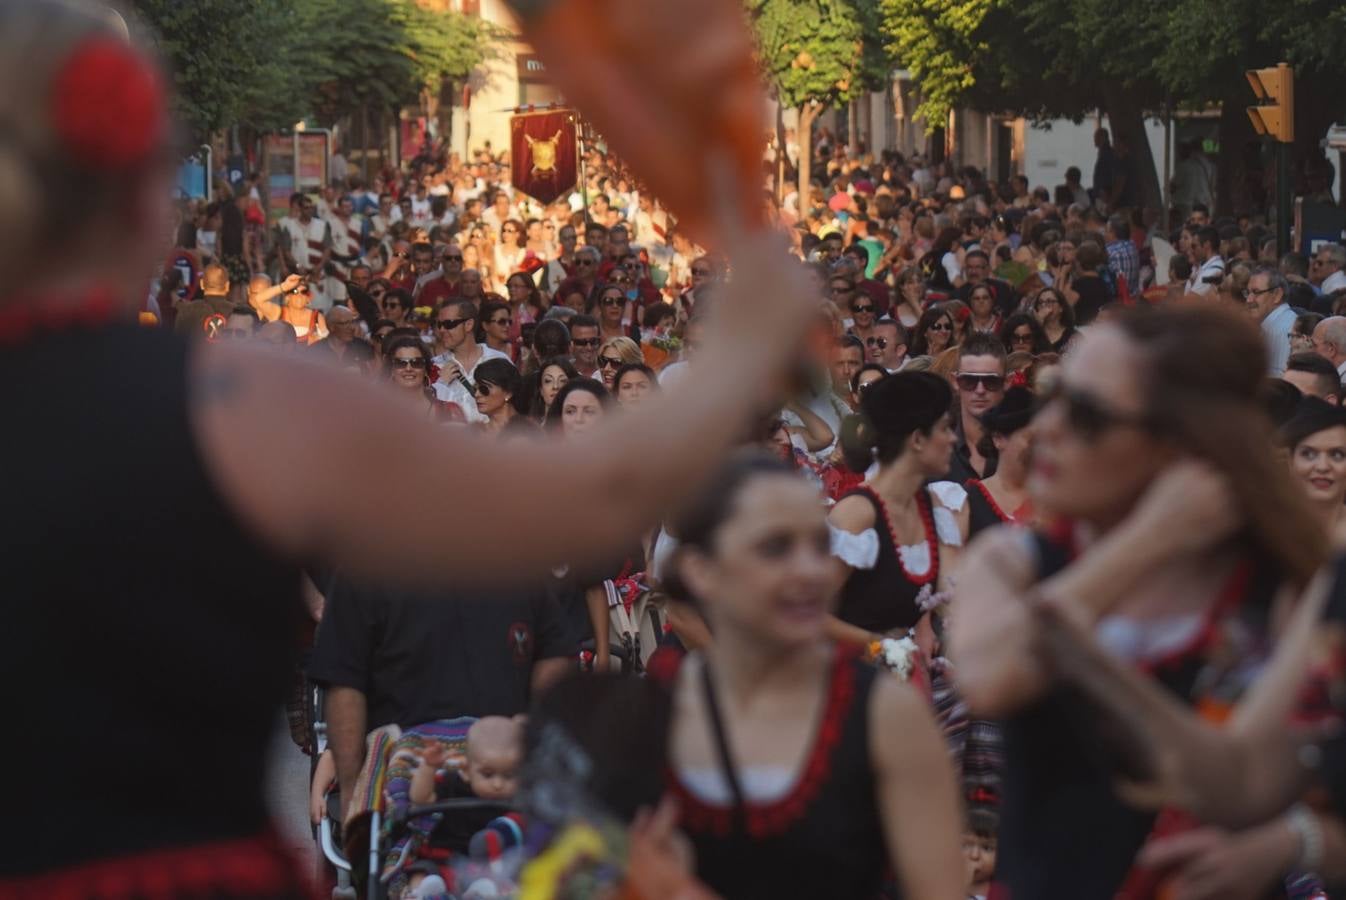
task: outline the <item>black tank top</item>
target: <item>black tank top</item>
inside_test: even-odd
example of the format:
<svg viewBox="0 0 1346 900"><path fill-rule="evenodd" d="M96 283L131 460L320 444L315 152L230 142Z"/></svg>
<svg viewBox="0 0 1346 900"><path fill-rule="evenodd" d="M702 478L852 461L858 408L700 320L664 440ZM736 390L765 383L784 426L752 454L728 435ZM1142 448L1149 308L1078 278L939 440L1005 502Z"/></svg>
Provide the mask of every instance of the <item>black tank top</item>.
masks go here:
<svg viewBox="0 0 1346 900"><path fill-rule="evenodd" d="M1096 714L1085 698L1071 687L1057 686L1039 700L1003 721L1005 768L996 881L1006 889L1009 900L1070 900L1112 897L1122 885L1157 816L1123 804L1112 787L1119 776L1143 781L1144 773L1134 770L1124 735ZM1279 581L1273 566L1244 565L1226 593L1233 609L1267 611ZM1152 672L1152 676L1179 699L1190 702L1203 663L1196 655L1183 652ZM1073 554L1066 539L1037 534L1038 582L1062 570Z"/></svg>
<svg viewBox="0 0 1346 900"><path fill-rule="evenodd" d="M969 479L964 485L967 491L969 507L969 538L974 537L984 530L1011 521L1003 512L985 488L981 481L976 479Z"/></svg>
<svg viewBox="0 0 1346 900"><path fill-rule="evenodd" d="M217 495L188 425L186 385L187 345L170 333L127 325L45 332L0 345L0 392L8 421L0 454L7 477L0 545L3 549L5 650L0 655L0 681L7 724L3 755L7 806L22 817L22 827L8 829L0 877L49 872L90 860L132 855L153 848L227 841L264 832L268 819L263 794L264 757L285 694L300 620L297 567L278 561L245 533Z"/></svg>
<svg viewBox="0 0 1346 900"><path fill-rule="evenodd" d="M679 801L683 828L695 847L698 877L719 895L736 900L776 900L780 898L867 898L877 896L887 870L887 854L877 800L875 779L869 751L868 724L869 698L877 671L859 659L856 651L838 646L831 672L826 706L807 760L789 794L765 804L747 802L744 810L706 804L689 792L669 769L668 783Z"/></svg>
<svg viewBox="0 0 1346 900"><path fill-rule="evenodd" d="M872 569L853 569L844 586L837 615L843 621L875 633L885 633L914 626L923 615L915 600L925 585L938 586L939 562L939 546L933 518L932 501L926 488L919 489L915 498L924 523L927 543L932 558L927 574L913 578L902 565L898 554L894 531L885 505L872 489L863 486L847 493L844 497L862 496L873 506L879 545L878 559Z"/></svg>

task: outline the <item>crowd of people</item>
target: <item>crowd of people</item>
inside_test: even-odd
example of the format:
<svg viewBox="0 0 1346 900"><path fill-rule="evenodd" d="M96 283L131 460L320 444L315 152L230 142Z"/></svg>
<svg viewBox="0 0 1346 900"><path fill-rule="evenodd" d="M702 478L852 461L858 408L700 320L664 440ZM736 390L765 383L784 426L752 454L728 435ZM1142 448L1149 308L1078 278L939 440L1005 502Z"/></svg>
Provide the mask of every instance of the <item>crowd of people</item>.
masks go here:
<svg viewBox="0 0 1346 900"><path fill-rule="evenodd" d="M721 208L705 249L617 156L590 149L583 189L544 205L511 186L508 158L430 146L407 168L334 182L268 224L259 178L216 185L210 204L167 207L166 106L150 67L107 17L55 0L0 6L0 71L54 92L0 90L37 130L4 132L0 159L48 187L39 197L0 197L0 221L33 222L0 256L13 299L0 306L0 379L22 428L2 451L19 478L5 526L21 596L10 604L18 641L0 669L14 720L55 740L46 763L81 777L14 784L15 802L31 821L0 864L0 896L299 896L307 889L265 825L263 752L286 687L322 685L321 730L304 702L291 709L294 739L314 756L312 816L359 821L376 770L397 769L405 803L481 800L462 821L445 811L366 876L407 897L532 896L1042 898L1322 898L1346 882L1346 586L1333 552L1346 538L1346 250L1336 243L1279 256L1262 216L1214 217L1199 201L1173 230L1160 229L1119 166L1052 191L898 153L821 152L808 195L762 196L772 228L759 232ZM73 190L88 202L82 229L65 235L80 264L56 278L48 240ZM92 84L113 110L91 136L71 87ZM73 703L93 692L85 717L104 743L90 755L70 726ZM687 190L721 199L740 187L710 165ZM49 839L72 809L88 820L80 844ZM187 799L163 787L205 780L219 796ZM390 757L370 760L371 733L397 741ZM172 230L171 264L145 284ZM188 754L171 741L207 736Z"/></svg>

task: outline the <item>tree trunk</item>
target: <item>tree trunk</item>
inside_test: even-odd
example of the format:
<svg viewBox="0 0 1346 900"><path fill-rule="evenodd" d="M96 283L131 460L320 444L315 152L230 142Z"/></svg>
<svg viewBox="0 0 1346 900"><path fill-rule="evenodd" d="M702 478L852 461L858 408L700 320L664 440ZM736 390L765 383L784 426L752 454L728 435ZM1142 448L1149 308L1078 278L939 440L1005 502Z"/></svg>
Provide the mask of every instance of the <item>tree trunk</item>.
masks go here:
<svg viewBox="0 0 1346 900"><path fill-rule="evenodd" d="M858 157L860 150L859 119L858 101L851 99L847 106L848 155L853 158Z"/></svg>
<svg viewBox="0 0 1346 900"><path fill-rule="evenodd" d="M798 108L798 121L797 136L799 147L798 180L799 201L798 205L801 217L805 216L810 208L810 191L812 167L812 128L822 111L821 105L811 101L803 104Z"/></svg>
<svg viewBox="0 0 1346 900"><path fill-rule="evenodd" d="M777 97L775 126L776 136L776 160L775 193L778 206L783 200L785 191L786 162L787 154L783 111L783 107Z"/></svg>
<svg viewBox="0 0 1346 900"><path fill-rule="evenodd" d="M1138 180L1140 206L1155 209L1162 209L1163 201L1153 153L1149 143L1142 109L1133 96L1119 85L1110 84L1104 87L1105 111L1114 136L1123 138L1130 149L1131 170Z"/></svg>

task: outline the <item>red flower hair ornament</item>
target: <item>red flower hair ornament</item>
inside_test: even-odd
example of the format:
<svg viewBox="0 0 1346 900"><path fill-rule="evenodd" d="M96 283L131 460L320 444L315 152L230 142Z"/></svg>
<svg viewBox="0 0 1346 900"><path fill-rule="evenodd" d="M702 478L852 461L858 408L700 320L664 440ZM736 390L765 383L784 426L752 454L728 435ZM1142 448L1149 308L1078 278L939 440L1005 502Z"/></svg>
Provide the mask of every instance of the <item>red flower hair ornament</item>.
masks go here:
<svg viewBox="0 0 1346 900"><path fill-rule="evenodd" d="M167 127L164 83L155 67L129 44L112 37L95 37L78 44L52 80L49 101L52 125L70 159L92 171L123 171L147 160L164 139Z"/></svg>

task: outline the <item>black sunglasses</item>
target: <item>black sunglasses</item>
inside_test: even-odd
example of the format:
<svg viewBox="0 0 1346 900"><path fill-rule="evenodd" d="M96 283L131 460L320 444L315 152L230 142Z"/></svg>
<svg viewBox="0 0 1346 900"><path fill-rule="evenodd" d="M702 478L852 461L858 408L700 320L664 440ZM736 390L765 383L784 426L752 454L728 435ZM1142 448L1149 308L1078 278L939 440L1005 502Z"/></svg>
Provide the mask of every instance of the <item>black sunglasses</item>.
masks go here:
<svg viewBox="0 0 1346 900"><path fill-rule="evenodd" d="M495 386L489 383L480 381L474 386L474 395L484 397L489 395Z"/></svg>
<svg viewBox="0 0 1346 900"><path fill-rule="evenodd" d="M602 341L598 338L590 338L588 339L573 339L572 344L576 346L585 347L597 347Z"/></svg>
<svg viewBox="0 0 1346 900"><path fill-rule="evenodd" d="M1122 413L1111 409L1087 392L1075 390L1058 385L1043 401L1039 409L1058 400L1064 404L1066 420L1069 427L1087 442L1097 441L1109 430L1122 427L1131 427L1152 431L1156 429L1155 420L1150 415Z"/></svg>
<svg viewBox="0 0 1346 900"><path fill-rule="evenodd" d="M624 298L620 298L606 297L601 301L603 306L608 307L616 307L623 306L626 302Z"/></svg>
<svg viewBox="0 0 1346 900"><path fill-rule="evenodd" d="M447 255L442 258L446 261L451 262L462 262L464 258L462 255Z"/></svg>
<svg viewBox="0 0 1346 900"><path fill-rule="evenodd" d="M404 369L422 369L426 367L425 358L419 357L413 358L398 358L394 357L391 361L393 367Z"/></svg>
<svg viewBox="0 0 1346 900"><path fill-rule="evenodd" d="M866 346L876 346L882 350L886 349L888 345L888 338L872 336L865 340Z"/></svg>
<svg viewBox="0 0 1346 900"><path fill-rule="evenodd" d="M612 357L600 356L598 360L599 366L602 368L611 368L615 369L619 368L624 364L622 359Z"/></svg>
<svg viewBox="0 0 1346 900"><path fill-rule="evenodd" d="M440 329L448 330L456 328L471 319L470 318L443 319L437 320L436 327Z"/></svg>
<svg viewBox="0 0 1346 900"><path fill-rule="evenodd" d="M1033 339L1033 335L1030 333L1022 333L1016 332L1011 335L1011 343L1032 343Z"/></svg>
<svg viewBox="0 0 1346 900"><path fill-rule="evenodd" d="M498 326L504 326L508 327L512 325L512 318L504 318L502 319L496 319L490 320L490 324Z"/></svg>
<svg viewBox="0 0 1346 900"><path fill-rule="evenodd" d="M852 310L854 314L873 313L875 312L875 307L871 305L867 305L863 306L853 306Z"/></svg>
<svg viewBox="0 0 1346 900"><path fill-rule="evenodd" d="M926 330L927 332L934 331L948 332L951 331L951 325L947 322L943 321L930 325Z"/></svg>
<svg viewBox="0 0 1346 900"><path fill-rule="evenodd" d="M975 391L979 384L983 386L987 392L994 393L1004 390L1006 379L1004 375L973 373L959 373L954 377L960 390L971 392Z"/></svg>

